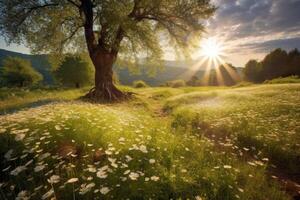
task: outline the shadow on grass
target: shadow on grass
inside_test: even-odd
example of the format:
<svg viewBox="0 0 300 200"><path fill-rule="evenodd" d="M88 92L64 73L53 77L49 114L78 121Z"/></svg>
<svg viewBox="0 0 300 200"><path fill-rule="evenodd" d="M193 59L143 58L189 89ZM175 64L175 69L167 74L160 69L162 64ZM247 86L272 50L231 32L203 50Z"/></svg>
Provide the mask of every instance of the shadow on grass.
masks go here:
<svg viewBox="0 0 300 200"><path fill-rule="evenodd" d="M45 100L41 100L28 103L18 105L6 108L1 108L0 111L0 115L12 114L24 109L34 108L45 105L56 102L59 102L63 100L51 99L43 99Z"/></svg>

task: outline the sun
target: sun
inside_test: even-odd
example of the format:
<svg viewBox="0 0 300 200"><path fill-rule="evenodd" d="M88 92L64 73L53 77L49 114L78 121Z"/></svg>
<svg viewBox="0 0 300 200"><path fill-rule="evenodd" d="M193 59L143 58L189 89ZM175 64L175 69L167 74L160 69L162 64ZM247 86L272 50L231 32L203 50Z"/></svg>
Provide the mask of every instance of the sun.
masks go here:
<svg viewBox="0 0 300 200"><path fill-rule="evenodd" d="M218 39L211 37L213 38L208 38L203 40L201 43L201 52L202 56L206 57L210 59L216 59L222 55L223 54L222 49L223 49L221 43L216 40Z"/></svg>

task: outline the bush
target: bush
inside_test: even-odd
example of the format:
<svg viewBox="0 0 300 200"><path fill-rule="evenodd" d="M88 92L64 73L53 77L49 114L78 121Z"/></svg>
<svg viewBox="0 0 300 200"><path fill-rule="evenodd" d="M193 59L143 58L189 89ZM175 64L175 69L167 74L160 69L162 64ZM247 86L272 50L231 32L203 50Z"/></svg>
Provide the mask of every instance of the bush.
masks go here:
<svg viewBox="0 0 300 200"><path fill-rule="evenodd" d="M244 81L240 82L233 86L236 87L245 87L255 85L251 82Z"/></svg>
<svg viewBox="0 0 300 200"><path fill-rule="evenodd" d="M185 87L186 86L186 82L183 80L172 80L174 81L170 81L166 83L166 86L174 88Z"/></svg>
<svg viewBox="0 0 300 200"><path fill-rule="evenodd" d="M269 80L264 81L265 84L275 84L290 83L300 83L300 79L299 76L288 76L290 77L286 77L284 78L280 77L275 79Z"/></svg>
<svg viewBox="0 0 300 200"><path fill-rule="evenodd" d="M93 67L88 61L84 59L83 55L69 55L65 57L65 58L57 69L55 69L54 74L57 81L64 86L70 87L74 87L79 88L87 85L92 84L94 76L94 71Z"/></svg>
<svg viewBox="0 0 300 200"><path fill-rule="evenodd" d="M143 81L141 80L137 80L139 81L134 81L133 83L133 87L136 88L144 88L149 86Z"/></svg>
<svg viewBox="0 0 300 200"><path fill-rule="evenodd" d="M9 57L4 60L3 64L3 68L1 71L1 81L0 81L2 86L19 87L26 87L31 86L37 84L41 81L43 80L43 76L33 68L30 61L16 57Z"/></svg>

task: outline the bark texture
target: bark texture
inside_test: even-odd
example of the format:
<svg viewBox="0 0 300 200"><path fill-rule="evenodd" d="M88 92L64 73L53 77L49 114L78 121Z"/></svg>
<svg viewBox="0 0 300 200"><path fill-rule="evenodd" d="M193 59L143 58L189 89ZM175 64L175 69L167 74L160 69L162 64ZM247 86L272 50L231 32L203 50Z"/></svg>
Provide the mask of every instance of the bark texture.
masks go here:
<svg viewBox="0 0 300 200"><path fill-rule="evenodd" d="M91 0L81 0L81 5L79 10L85 21L84 25L84 29L86 42L88 49L89 54L95 68L95 87L90 90L88 94L85 95L85 97L93 101L116 101L125 99L129 97L129 94L121 92L113 83L113 73L112 68L117 58L118 50L114 48L109 51L105 49L105 46L103 41L105 37L102 34L97 42L96 40L93 28L94 28L93 5ZM121 31L117 34L116 42L118 42L117 48L119 46L119 42L121 42L122 36Z"/></svg>
<svg viewBox="0 0 300 200"><path fill-rule="evenodd" d="M91 58L95 67L95 87L91 89L87 95L85 97L93 101L117 101L126 99L130 96L129 95L128 93L124 93L121 91L114 85L113 80L113 72L112 68L114 63L116 59L116 55L112 53L103 51L104 50L102 50L95 52L91 57Z"/></svg>

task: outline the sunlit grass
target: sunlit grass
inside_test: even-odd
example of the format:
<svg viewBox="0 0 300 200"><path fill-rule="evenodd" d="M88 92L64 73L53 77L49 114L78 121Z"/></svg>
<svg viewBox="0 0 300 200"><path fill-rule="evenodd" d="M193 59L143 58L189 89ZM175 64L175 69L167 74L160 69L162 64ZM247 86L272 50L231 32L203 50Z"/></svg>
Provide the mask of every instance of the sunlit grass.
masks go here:
<svg viewBox="0 0 300 200"><path fill-rule="evenodd" d="M263 132L263 126L271 130L277 129L278 134L286 134L287 126L292 133L292 127L297 128L297 115L299 107L296 101L299 86L273 86L249 87L233 89L227 88L152 88L133 90L139 94L133 100L113 105L98 105L76 101L52 103L12 114L0 116L0 181L0 199L13 199L22 195L29 196L33 199L49 199L54 196L58 199L142 199L260 199L291 199L280 190L277 183L266 176L266 169L271 164L266 158L272 159L265 148L258 149L258 146L238 137L243 136L256 139L262 142L267 141L280 147L290 148L287 143L299 141L295 138L287 136L278 143L274 143L268 132ZM214 134L216 138L221 130L226 130L229 138L219 146L207 133ZM256 153L262 151L255 160L245 160L240 158L239 151ZM164 105L169 114L159 118L155 111ZM250 131L254 127L260 127L258 132L266 138L256 138L258 133ZM278 124L279 121L287 121L289 125ZM272 113L267 113L272 105ZM278 90L285 92L278 95ZM248 126L243 124L248 120ZM284 117L279 119L284 112Z"/></svg>
<svg viewBox="0 0 300 200"><path fill-rule="evenodd" d="M165 110L173 110L174 120L173 125L197 128L201 130L199 133L209 132L211 134L226 136L236 145L242 150L244 148L248 149L255 155L259 154L260 157L268 157L274 165L292 174L300 171L300 165L299 161L300 151L299 129L300 109L299 101L300 101L299 85L277 85L275 86L256 86L243 88L239 88L232 90L198 93L197 92L171 98L165 105Z"/></svg>

